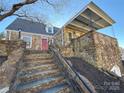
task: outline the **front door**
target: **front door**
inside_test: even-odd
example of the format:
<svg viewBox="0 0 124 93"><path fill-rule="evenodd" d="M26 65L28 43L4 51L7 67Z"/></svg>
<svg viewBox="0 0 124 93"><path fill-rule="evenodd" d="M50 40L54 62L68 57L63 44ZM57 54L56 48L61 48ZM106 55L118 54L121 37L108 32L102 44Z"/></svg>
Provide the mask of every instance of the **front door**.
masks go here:
<svg viewBox="0 0 124 93"><path fill-rule="evenodd" d="M42 39L41 42L41 50L45 51L48 50L48 40L46 39Z"/></svg>

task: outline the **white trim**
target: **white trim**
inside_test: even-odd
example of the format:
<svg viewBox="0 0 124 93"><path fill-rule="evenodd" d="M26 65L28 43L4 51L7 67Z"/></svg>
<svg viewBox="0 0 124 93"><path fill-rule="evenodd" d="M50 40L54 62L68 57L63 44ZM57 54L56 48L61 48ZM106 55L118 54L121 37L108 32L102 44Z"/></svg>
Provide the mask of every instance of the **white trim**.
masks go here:
<svg viewBox="0 0 124 93"><path fill-rule="evenodd" d="M5 35L5 40L7 40L7 30L4 31Z"/></svg>
<svg viewBox="0 0 124 93"><path fill-rule="evenodd" d="M60 30L63 32L61 32L62 34L62 46L64 46L64 29Z"/></svg>
<svg viewBox="0 0 124 93"><path fill-rule="evenodd" d="M47 33L52 34L54 33L54 27L49 25L46 25L45 29ZM49 31L48 27L49 29L50 27L52 32L49 32Z"/></svg>
<svg viewBox="0 0 124 93"><path fill-rule="evenodd" d="M9 40L11 40L11 30L9 33Z"/></svg>
<svg viewBox="0 0 124 93"><path fill-rule="evenodd" d="M29 48L32 48L32 36L26 35L21 35L21 37L22 41L24 37L26 37L30 38L30 43L31 41Z"/></svg>
<svg viewBox="0 0 124 93"><path fill-rule="evenodd" d="M24 34L32 35L43 36L49 37L53 37L53 35L47 35L34 33L21 31L21 35ZM7 31L19 32L20 31L12 30L7 29Z"/></svg>

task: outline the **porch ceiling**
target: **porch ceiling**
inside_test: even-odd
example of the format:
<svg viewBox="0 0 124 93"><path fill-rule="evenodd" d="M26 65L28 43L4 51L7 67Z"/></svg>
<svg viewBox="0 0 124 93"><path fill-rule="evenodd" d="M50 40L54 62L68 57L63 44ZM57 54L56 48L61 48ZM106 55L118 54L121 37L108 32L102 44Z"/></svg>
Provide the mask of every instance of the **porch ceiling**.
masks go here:
<svg viewBox="0 0 124 93"><path fill-rule="evenodd" d="M71 21L71 22L68 23L68 25L72 25L77 27L80 28L81 28L88 31L93 30L97 30L110 26L115 23L115 21L105 13L105 12L92 2L91 2L85 7L86 8L82 10L79 14L80 15L76 15Z"/></svg>
<svg viewBox="0 0 124 93"><path fill-rule="evenodd" d="M67 26L67 28L73 29L73 30L82 32L83 30L84 33L88 31L86 30L82 27L78 26L75 26L70 24L70 25Z"/></svg>

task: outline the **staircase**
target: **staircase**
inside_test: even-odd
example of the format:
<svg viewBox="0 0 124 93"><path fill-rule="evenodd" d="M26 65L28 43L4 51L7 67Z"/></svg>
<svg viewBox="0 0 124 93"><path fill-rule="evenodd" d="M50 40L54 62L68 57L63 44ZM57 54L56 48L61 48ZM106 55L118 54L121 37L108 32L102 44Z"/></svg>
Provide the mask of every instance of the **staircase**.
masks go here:
<svg viewBox="0 0 124 93"><path fill-rule="evenodd" d="M54 62L51 54L47 52L38 51L34 50L26 50L24 60L22 66L20 70L17 74L16 82L18 81L14 90L12 93L74 93L72 88L69 84L69 80L64 77L64 73L62 71L55 62Z"/></svg>

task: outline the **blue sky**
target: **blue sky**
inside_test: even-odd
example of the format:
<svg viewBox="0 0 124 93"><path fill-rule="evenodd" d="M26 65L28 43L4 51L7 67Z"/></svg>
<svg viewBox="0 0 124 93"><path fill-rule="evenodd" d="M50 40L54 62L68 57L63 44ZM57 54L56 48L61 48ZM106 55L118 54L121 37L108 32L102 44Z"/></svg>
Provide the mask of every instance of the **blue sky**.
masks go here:
<svg viewBox="0 0 124 93"><path fill-rule="evenodd" d="M119 43L119 46L124 47L124 11L123 13L124 5L124 0L92 0L93 1L109 15L117 22L112 26L114 27L109 27L99 30L101 31L98 31L111 36L114 37L113 32L114 30L115 36L117 39ZM43 6L39 8L41 9L36 9L39 10L44 16L48 16L45 18L48 18L49 22L54 25L60 27L78 12L89 2L92 1L90 0L68 0L68 1L65 5L64 4L62 8L54 9L45 4L41 5ZM12 16L10 17L9 17L5 19L1 22L0 23L0 31L4 31L4 30L11 22L15 20L16 17ZM36 6L32 5L33 9L31 7L31 10L35 10L37 5ZM39 12L35 13L35 14L39 14L37 13Z"/></svg>

